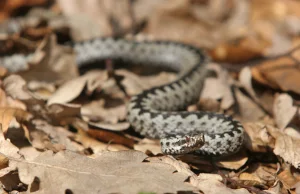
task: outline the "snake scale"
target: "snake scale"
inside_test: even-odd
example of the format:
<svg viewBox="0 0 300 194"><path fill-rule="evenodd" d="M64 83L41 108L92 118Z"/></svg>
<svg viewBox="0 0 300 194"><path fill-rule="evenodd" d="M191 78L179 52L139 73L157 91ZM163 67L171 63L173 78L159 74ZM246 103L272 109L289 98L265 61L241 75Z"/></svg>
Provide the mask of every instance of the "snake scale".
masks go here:
<svg viewBox="0 0 300 194"><path fill-rule="evenodd" d="M244 130L241 124L230 117L222 114L200 111L195 112L179 111L184 109L187 105L197 102L206 76L206 67L208 60L205 54L199 49L190 45L168 41L149 41L139 42L130 40L109 38L99 38L93 40L85 41L71 44L77 53L77 63L79 67L83 66L91 62L108 59L121 59L127 63L161 67L165 67L174 71L178 72L178 79L168 84L152 88L132 97L128 107L128 120L137 133L148 137L161 139L162 151L167 154L180 154L192 152L200 155L219 156L229 155L237 152L243 144L244 136ZM7 56L0 58L0 64L13 72L25 69L28 61L32 55L17 55Z"/></svg>

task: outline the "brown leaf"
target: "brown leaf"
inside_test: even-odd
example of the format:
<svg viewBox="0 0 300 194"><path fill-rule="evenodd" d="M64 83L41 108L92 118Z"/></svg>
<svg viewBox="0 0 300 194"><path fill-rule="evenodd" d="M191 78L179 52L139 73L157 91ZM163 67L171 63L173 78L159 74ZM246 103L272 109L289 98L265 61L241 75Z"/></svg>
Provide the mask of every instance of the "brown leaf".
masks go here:
<svg viewBox="0 0 300 194"><path fill-rule="evenodd" d="M222 183L221 184L222 178L220 175L212 174L200 173L197 179L192 179L192 183L193 185L198 187L202 192L212 194L226 193L227 194L249 194L249 192L245 189L244 188L238 189L231 189L227 187Z"/></svg>
<svg viewBox="0 0 300 194"><path fill-rule="evenodd" d="M73 138L74 140L75 136L75 135L64 128L59 126L53 126L45 121L44 120L34 119L32 122L33 128L30 129L31 141L30 141L33 147L38 149L39 150L51 150L55 152L66 149L76 151L82 151L84 148L77 143L70 140Z"/></svg>
<svg viewBox="0 0 300 194"><path fill-rule="evenodd" d="M300 94L300 83L299 79L300 75L300 71L298 67L298 62L300 59L300 49L297 48L291 52L286 54L279 57L275 57L265 61L259 65L252 68L252 74L255 80L262 84L266 85L275 89L280 89L284 91L291 91Z"/></svg>
<svg viewBox="0 0 300 194"><path fill-rule="evenodd" d="M130 148L133 148L134 140L130 139L112 132L104 130L89 129L86 133L93 137L97 139L106 143L108 143L119 144L124 145Z"/></svg>
<svg viewBox="0 0 300 194"><path fill-rule="evenodd" d="M78 122L74 122L74 126L78 131L72 139L76 140L75 141L80 143L86 149L92 149L93 153L98 154L98 153L102 153L104 151L114 151L129 150L129 148L125 146L117 144L104 143L99 141L87 134L87 132L85 132L89 129L88 124L77 121ZM80 126L82 125L87 125L85 126Z"/></svg>
<svg viewBox="0 0 300 194"><path fill-rule="evenodd" d="M300 168L300 142L298 139L294 139L294 138L284 134L280 136L276 139L276 141L274 151L275 154L278 155L283 158L286 162L290 163L296 168Z"/></svg>
<svg viewBox="0 0 300 194"><path fill-rule="evenodd" d="M29 70L19 73L25 80L30 81L39 81L53 83L57 83L71 79L78 76L78 71L75 59L75 54L71 48L65 46L61 46L56 43L56 37L53 35L51 35L46 37L37 50L31 59L30 66ZM46 73L40 73L42 72L48 72Z"/></svg>
<svg viewBox="0 0 300 194"><path fill-rule="evenodd" d="M75 118L80 116L81 106L76 104L54 104L54 103L48 106L47 107L47 111L48 115L53 119L51 120L55 123L58 123L62 125L65 125L72 121L69 121Z"/></svg>
<svg viewBox="0 0 300 194"><path fill-rule="evenodd" d="M143 151L141 152L147 153L145 152L149 151L155 155L161 153L162 153L161 150L161 146L159 142L159 140L156 140L144 138L145 139L143 139L136 144L134 146L134 150Z"/></svg>
<svg viewBox="0 0 300 194"><path fill-rule="evenodd" d="M273 148L275 143L275 139L272 135L268 130L268 128L273 128L272 126L266 125L262 123L246 123L243 125L247 135L245 139L245 145L247 148L248 149L254 152L267 152L271 146L272 149Z"/></svg>
<svg viewBox="0 0 300 194"><path fill-rule="evenodd" d="M2 177L10 172L15 170L16 168L17 167L13 164L11 163L7 163L10 158L11 157L19 159L22 157L19 153L19 149L8 140L5 140L1 135L0 140L0 149L1 163L0 177Z"/></svg>
<svg viewBox="0 0 300 194"><path fill-rule="evenodd" d="M59 88L48 100L47 104L49 105L55 103L66 103L70 102L79 96L83 90L85 86L88 86L87 91L90 95L93 91L98 88L101 88L105 82L108 78L108 75L106 71L92 71L80 77L68 81L61 86Z"/></svg>
<svg viewBox="0 0 300 194"><path fill-rule="evenodd" d="M248 158L245 152L239 152L239 153L233 156L231 156L227 158L217 162L216 165L219 167L233 170L237 170L241 168L241 167L245 165L248 160Z"/></svg>
<svg viewBox="0 0 300 194"><path fill-rule="evenodd" d="M2 126L2 131L5 135L6 134L9 127L10 122L15 118L19 123L21 123L25 121L29 121L33 116L29 113L21 109L11 108L0 108L0 122Z"/></svg>
<svg viewBox="0 0 300 194"><path fill-rule="evenodd" d="M64 193L67 189L72 191L72 193L93 193L99 191L102 193L122 193L125 191L129 193L137 193L141 191L149 192L164 193L168 192L173 193L181 190L190 191L196 188L184 182L188 176L180 172L174 173L175 168L165 163L149 162L142 162L147 157L144 153L135 151L105 152L94 159L71 152L67 151L61 152L54 154L50 151L46 151L32 161L27 161L17 158L10 158L10 162L15 163L18 167L19 176L21 181L29 186L28 191L34 188L33 183L36 176L39 180L39 186L37 191L41 193ZM55 184L58 180L63 180L61 184ZM148 183L150 179L151 184ZM53 187L54 184L58 186Z"/></svg>
<svg viewBox="0 0 300 194"><path fill-rule="evenodd" d="M274 118L277 125L279 129L283 130L292 120L295 116L297 111L297 107L293 105L293 101L292 97L287 94L279 94L281 95L277 95L275 99L273 108L274 114Z"/></svg>
<svg viewBox="0 0 300 194"><path fill-rule="evenodd" d="M300 181L300 179L298 179L295 177L293 175L290 168L288 168L284 169L282 172L281 171L278 175L279 180L283 183L284 187L289 190L293 188L294 185Z"/></svg>
<svg viewBox="0 0 300 194"><path fill-rule="evenodd" d="M17 75L10 75L9 77L5 78L4 82L3 80L3 85L6 92L9 95L16 99L23 100L30 100L34 99L33 94L29 91L28 90L26 86L26 82L21 76Z"/></svg>
<svg viewBox="0 0 300 194"><path fill-rule="evenodd" d="M217 74L217 78L208 78L205 80L203 89L201 94L201 98L210 98L216 100L222 99L221 103L221 107L222 111L227 109L233 105L234 101L231 90L231 85L233 82L233 80L229 75L228 71L227 71L216 64L210 64L209 68Z"/></svg>
<svg viewBox="0 0 300 194"><path fill-rule="evenodd" d="M266 115L264 111L254 102L248 97L241 92L240 90L236 89L235 88L236 98L239 105L240 113L242 117L242 120L247 122L252 121L257 121L262 120L262 118Z"/></svg>

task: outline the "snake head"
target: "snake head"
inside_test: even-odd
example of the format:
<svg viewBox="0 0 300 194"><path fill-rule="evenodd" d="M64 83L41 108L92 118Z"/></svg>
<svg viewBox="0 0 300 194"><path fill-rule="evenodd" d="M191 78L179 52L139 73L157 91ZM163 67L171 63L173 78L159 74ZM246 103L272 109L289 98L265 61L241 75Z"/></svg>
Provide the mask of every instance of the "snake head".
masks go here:
<svg viewBox="0 0 300 194"><path fill-rule="evenodd" d="M179 135L181 134L177 135L170 135L166 136L160 140L161 144L161 148L163 153L166 154L176 155L177 154L184 154L193 152L199 150L204 144L205 143L204 136L203 134L185 134Z"/></svg>

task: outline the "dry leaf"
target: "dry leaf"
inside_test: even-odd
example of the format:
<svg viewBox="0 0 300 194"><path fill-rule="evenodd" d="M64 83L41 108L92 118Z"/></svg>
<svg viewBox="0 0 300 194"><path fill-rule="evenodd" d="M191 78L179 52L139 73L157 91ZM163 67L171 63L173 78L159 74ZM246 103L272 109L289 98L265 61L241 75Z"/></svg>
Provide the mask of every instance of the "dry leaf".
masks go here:
<svg viewBox="0 0 300 194"><path fill-rule="evenodd" d="M239 107L240 113L244 122L255 121L261 120L265 115L265 112L255 103L249 98L240 91L237 89L235 89L236 97Z"/></svg>
<svg viewBox="0 0 300 194"><path fill-rule="evenodd" d="M119 144L124 145L130 148L133 148L134 141L133 140L117 134L115 133L104 130L100 130L90 129L86 133L93 137L101 141L106 143Z"/></svg>
<svg viewBox="0 0 300 194"><path fill-rule="evenodd" d="M221 104L221 110L225 110L232 106L234 102L230 86L233 82L232 78L229 76L228 72L216 64L210 64L209 68L217 74L217 78L208 78L205 80L203 89L201 94L201 98L211 98L217 100L222 99Z"/></svg>
<svg viewBox="0 0 300 194"><path fill-rule="evenodd" d="M233 156L228 157L225 161L224 159L215 163L219 167L233 170L237 170L241 168L241 167L245 165L248 160L247 154L244 152L239 152L239 153Z"/></svg>
<svg viewBox="0 0 300 194"><path fill-rule="evenodd" d="M98 100L92 101L90 103L83 105L82 109L81 110L81 114L84 120L90 123L94 126L99 126L101 129L101 124L106 129L110 129L110 128L115 131L120 130L124 130L128 128L128 123L126 122L119 124L118 125L119 121L122 121L126 119L127 111L126 105L125 104L122 100L118 99L105 99L106 100L102 99Z"/></svg>
<svg viewBox="0 0 300 194"><path fill-rule="evenodd" d="M247 134L245 140L245 145L247 148L248 149L254 152L267 152L271 146L272 149L274 147L275 139L270 133L268 129L274 127L260 123L246 123L243 125Z"/></svg>
<svg viewBox="0 0 300 194"><path fill-rule="evenodd" d="M2 177L11 172L12 171L16 170L16 165L11 163L9 163L9 167L8 165L7 167L9 158L12 157L17 159L21 159L22 156L19 153L19 149L8 140L6 140L2 137L0 137L0 155L2 160L1 161L1 166L5 168L1 168L0 173L0 177Z"/></svg>
<svg viewBox="0 0 300 194"><path fill-rule="evenodd" d="M191 180L193 185L198 187L203 193L208 194L217 194L221 193L230 194L250 194L247 190L243 188L234 190L227 187L220 181L222 181L222 177L220 175L210 174L201 173L195 180Z"/></svg>
<svg viewBox="0 0 300 194"><path fill-rule="evenodd" d="M296 114L297 110L297 107L293 105L293 101L292 97L287 94L281 94L277 96L276 97L274 103L273 109L274 113L274 118L277 125L279 129L283 130L292 120Z"/></svg>
<svg viewBox="0 0 300 194"><path fill-rule="evenodd" d="M32 100L34 99L33 94L29 91L28 90L26 86L26 82L21 76L17 75L10 75L10 76L4 79L3 84L5 90L7 94L11 96L16 99L23 100Z"/></svg>
<svg viewBox="0 0 300 194"><path fill-rule="evenodd" d="M162 163L142 162L147 156L141 152L133 151L109 152L105 152L96 158L92 159L75 153L66 151L55 154L49 151L46 151L32 161L27 161L17 158L10 158L10 162L17 163L20 180L29 186L28 191L35 188L34 183L35 177L39 179L39 186L36 191L40 193L63 193L69 190L73 193L92 193L96 192L107 193L117 193L126 191L126 193L151 192L161 193L183 191L191 191L197 189L184 182L188 176L181 172L173 173L175 169L172 166Z"/></svg>
<svg viewBox="0 0 300 194"><path fill-rule="evenodd" d="M10 123L14 118L20 123L24 122L25 121L29 122L28 121L34 117L30 114L31 113L25 111L21 109L9 108L10 107L6 108L0 108L0 122L2 126L2 131L5 135L6 134L9 127Z"/></svg>
<svg viewBox="0 0 300 194"><path fill-rule="evenodd" d="M300 71L298 67L298 62L300 58L300 49L297 48L291 52L281 56L272 58L263 62L263 63L252 68L252 74L255 80L262 84L266 85L275 89L280 89L284 91L290 91L294 92L298 94L300 93L300 87L299 83Z"/></svg>
<svg viewBox="0 0 300 194"><path fill-rule="evenodd" d="M86 129L82 129L79 127L77 127L75 126L78 131L78 132L73 139L77 142L80 142L85 149L92 149L93 153L98 154L98 153L102 153L104 151L114 151L129 150L129 148L125 146L116 144L104 143L97 140L87 134L88 127L86 125Z"/></svg>
<svg viewBox="0 0 300 194"><path fill-rule="evenodd" d="M77 117L80 117L81 106L76 104L56 104L54 103L48 106L47 107L47 111L48 115L52 118L52 122L62 124L60 125L65 125L69 123L73 119Z"/></svg>
<svg viewBox="0 0 300 194"><path fill-rule="evenodd" d="M75 54L70 47L58 45L56 42L56 37L53 35L51 35L46 37L32 57L30 63L31 64L29 70L19 73L25 80L30 81L39 81L53 83L57 83L71 79L78 76L78 71L75 59Z"/></svg>
<svg viewBox="0 0 300 194"><path fill-rule="evenodd" d="M159 140L156 140L144 138L145 139L143 139L136 144L134 146L134 150L143 151L141 152L147 153L145 152L149 151L155 155L161 153L162 153L161 150L161 146Z"/></svg>
<svg viewBox="0 0 300 194"><path fill-rule="evenodd" d="M61 86L59 88L48 100L47 104L49 105L55 103L67 103L73 100L79 96L83 90L85 86L89 86L87 91L89 94L93 92L96 88L100 88L103 84L108 79L108 75L106 72L100 71L92 71L80 77L71 80L65 83Z"/></svg>
<svg viewBox="0 0 300 194"><path fill-rule="evenodd" d="M285 169L281 172L277 176L279 180L283 183L284 187L288 190L292 189L294 185L298 183L300 180L293 176L293 175L290 168L287 168Z"/></svg>
<svg viewBox="0 0 300 194"><path fill-rule="evenodd" d="M290 163L296 168L300 168L300 142L298 139L294 139L294 138L287 135L282 135L276 138L276 139L274 151L275 154L278 155L283 158L286 162Z"/></svg>

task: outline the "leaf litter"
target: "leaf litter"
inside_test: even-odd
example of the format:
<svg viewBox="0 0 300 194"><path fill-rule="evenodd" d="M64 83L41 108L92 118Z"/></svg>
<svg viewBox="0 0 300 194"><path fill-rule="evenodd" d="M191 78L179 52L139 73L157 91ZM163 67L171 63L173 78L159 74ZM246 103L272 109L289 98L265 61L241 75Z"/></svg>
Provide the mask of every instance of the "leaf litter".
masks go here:
<svg viewBox="0 0 300 194"><path fill-rule="evenodd" d="M194 193L299 193L300 146L298 73L299 57L299 1L245 0L219 0L205 1L178 0L171 2L152 1L147 3L143 1L123 1L119 7L116 1L104 1L81 3L77 1L68 4L63 0L59 0L51 5L45 5L46 1L34 0L29 2L21 1L17 4L10 4L6 1L0 20L9 19L1 24L0 39L4 46L0 50L1 56L22 52L26 53L36 50L25 70L12 74L1 67L0 112L1 133L0 138L0 182L4 193L24 192L31 193L178 193L185 190ZM197 104L188 106L187 111L205 110L228 114L241 121L246 131L244 148L235 155L223 158L208 159L190 154L181 156L162 156L159 141L142 137L133 131L126 119L126 107L130 97L146 89L173 81L176 77L172 72L150 71L135 67L129 71L116 64L106 61L102 69L95 70L93 65L83 70L77 68L74 51L69 47L58 44L72 40L78 41L98 37L104 35L115 35L142 40L169 39L204 47L214 62L209 64L210 76L205 79L204 88ZM13 14L19 12L23 6L32 6L27 14L17 18L12 18ZM43 4L49 9L33 7Z"/></svg>

